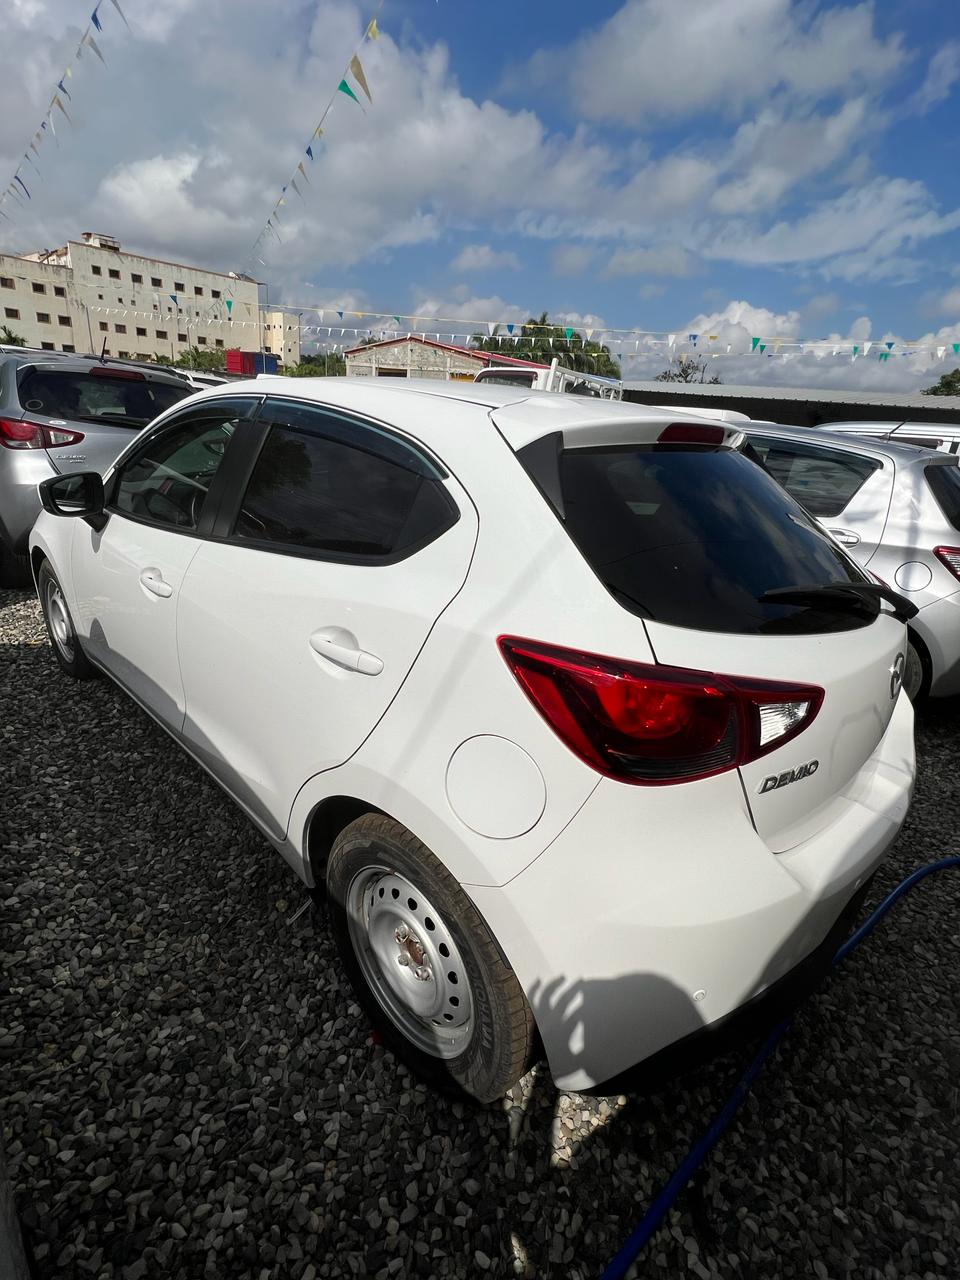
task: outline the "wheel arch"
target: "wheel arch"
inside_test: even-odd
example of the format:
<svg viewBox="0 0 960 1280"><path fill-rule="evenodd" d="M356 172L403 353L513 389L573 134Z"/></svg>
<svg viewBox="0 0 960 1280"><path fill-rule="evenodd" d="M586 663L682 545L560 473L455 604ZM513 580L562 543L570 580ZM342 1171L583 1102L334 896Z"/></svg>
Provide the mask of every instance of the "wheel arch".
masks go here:
<svg viewBox="0 0 960 1280"><path fill-rule="evenodd" d="M922 701L929 693L933 680L933 664L929 648L921 635L912 627L908 624L907 628L908 640L918 654L923 670L923 680L917 698L918 702Z"/></svg>
<svg viewBox="0 0 960 1280"><path fill-rule="evenodd" d="M307 861L315 886L322 886L329 854L339 834L352 822L367 813L382 813L383 811L374 804L349 795L334 795L321 800L310 813L307 823L305 847Z"/></svg>

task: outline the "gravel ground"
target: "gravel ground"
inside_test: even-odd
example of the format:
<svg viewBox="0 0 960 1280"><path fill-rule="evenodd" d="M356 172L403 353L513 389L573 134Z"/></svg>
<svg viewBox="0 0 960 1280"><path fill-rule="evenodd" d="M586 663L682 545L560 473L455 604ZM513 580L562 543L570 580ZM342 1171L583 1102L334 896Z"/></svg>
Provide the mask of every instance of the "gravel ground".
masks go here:
<svg viewBox="0 0 960 1280"><path fill-rule="evenodd" d="M47 648L35 599L0 594L0 948L0 1116L19 1208L41 1277L212 1277L307 1280L325 1276L595 1276L720 1103L748 1052L722 1060L647 1098L594 1099L558 1094L540 1068L503 1105L476 1111L430 1095L374 1043L343 978L320 911L292 918L306 896L284 864L208 778L109 681L75 685L58 673ZM960 874L949 873L920 887L806 1008L707 1167L648 1250L636 1274L709 1277L950 1277L960 1276L960 1031ZM919 723L920 778L915 810L867 906L912 868L960 846L956 753L960 738L960 707L939 704Z"/></svg>

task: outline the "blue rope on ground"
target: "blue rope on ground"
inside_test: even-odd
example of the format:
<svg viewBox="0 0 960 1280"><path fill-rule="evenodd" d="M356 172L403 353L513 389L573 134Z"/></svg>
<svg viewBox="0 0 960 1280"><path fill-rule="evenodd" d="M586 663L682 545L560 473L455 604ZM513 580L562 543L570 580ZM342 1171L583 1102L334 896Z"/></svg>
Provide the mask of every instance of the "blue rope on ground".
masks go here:
<svg viewBox="0 0 960 1280"><path fill-rule="evenodd" d="M742 1104L768 1057L792 1024L792 1014L775 1027L738 1081L723 1107L650 1205L646 1213L602 1274L601 1280L621 1280L661 1225L678 1196L715 1146ZM898 900L917 884L932 874L960 866L960 856L952 856L920 868L905 879L886 897L861 926L839 949L833 958L832 966L837 968L872 931Z"/></svg>

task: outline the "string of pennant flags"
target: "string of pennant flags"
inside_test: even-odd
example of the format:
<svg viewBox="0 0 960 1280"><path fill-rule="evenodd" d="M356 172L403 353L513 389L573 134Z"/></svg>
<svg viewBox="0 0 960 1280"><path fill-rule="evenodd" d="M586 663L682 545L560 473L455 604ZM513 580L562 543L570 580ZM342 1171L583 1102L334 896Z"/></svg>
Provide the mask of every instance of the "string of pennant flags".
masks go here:
<svg viewBox="0 0 960 1280"><path fill-rule="evenodd" d="M8 209L13 211L16 206L26 208L33 197L24 177L29 178L32 187L35 173L38 178L41 171L37 162L41 157L40 149L51 136L58 145L56 122L62 116L62 122L73 123L64 101L71 101L72 96L67 86L74 73L74 66L83 59L84 52L89 51L106 66L106 60L93 31L102 33L104 24L99 12L108 0L97 0L84 31L71 59L57 81L48 106L39 126L33 135L9 183L0 194L0 217L12 222ZM129 31L129 24L118 0L109 1Z"/></svg>
<svg viewBox="0 0 960 1280"><path fill-rule="evenodd" d="M282 243L279 227L282 220L280 211L287 204L287 191L293 191L304 201L302 186L309 183L307 160L312 164L325 132L325 124L335 102L342 97L350 99L363 111L363 103L356 90L360 91L372 105L373 99L360 57L360 53L365 44L380 39L378 19L385 0L379 0L376 11L366 27L363 35L344 68L340 79L310 136L297 165L288 181L283 185L271 213L253 244L247 263L249 269L252 260L265 265L260 255L265 240L271 235Z"/></svg>

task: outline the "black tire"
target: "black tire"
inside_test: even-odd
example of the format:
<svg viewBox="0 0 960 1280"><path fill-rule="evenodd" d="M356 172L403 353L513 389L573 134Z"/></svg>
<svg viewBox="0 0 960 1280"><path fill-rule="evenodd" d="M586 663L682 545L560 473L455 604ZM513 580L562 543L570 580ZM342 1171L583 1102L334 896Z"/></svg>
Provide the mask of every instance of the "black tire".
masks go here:
<svg viewBox="0 0 960 1280"><path fill-rule="evenodd" d="M12 551L0 539L0 588L7 588L12 589L32 586L32 578L30 572L29 559L27 555L19 555Z"/></svg>
<svg viewBox="0 0 960 1280"><path fill-rule="evenodd" d="M441 862L404 827L382 814L367 814L348 825L335 841L326 870L327 900L334 936L357 997L388 1048L433 1087L486 1104L500 1097L529 1069L535 1038L535 1021L516 976L503 957L479 912ZM464 1041L453 1056L442 1057L419 1046L388 1011L365 974L350 927L348 901L367 897L360 887L371 883L370 900L373 904L382 871L401 878L421 894L438 917L439 927L425 916L426 929L440 928L432 937L423 929L424 945L431 949L439 936L448 936L466 977L472 1016ZM432 1026L446 1030L440 1022L409 1013L429 1039ZM365 964L382 968L369 950ZM438 960L427 951L427 965ZM443 970L453 961L437 961Z"/></svg>
<svg viewBox="0 0 960 1280"><path fill-rule="evenodd" d="M923 644L911 634L908 639L904 672L904 687L913 705L921 705L928 695L931 681L931 665L929 657Z"/></svg>
<svg viewBox="0 0 960 1280"><path fill-rule="evenodd" d="M48 561L43 560L38 574L37 587L48 635L55 658L63 671L77 681L95 678L99 673L83 652L72 621L61 586Z"/></svg>

